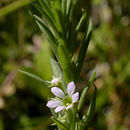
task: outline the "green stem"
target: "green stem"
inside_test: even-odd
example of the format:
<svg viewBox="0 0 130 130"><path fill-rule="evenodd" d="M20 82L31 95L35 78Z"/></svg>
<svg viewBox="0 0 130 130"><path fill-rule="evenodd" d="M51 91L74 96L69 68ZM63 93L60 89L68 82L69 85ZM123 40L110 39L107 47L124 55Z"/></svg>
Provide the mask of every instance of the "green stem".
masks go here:
<svg viewBox="0 0 130 130"><path fill-rule="evenodd" d="M0 17L1 17L13 12L14 11L27 5L31 3L31 0L20 0L16 1L0 9Z"/></svg>

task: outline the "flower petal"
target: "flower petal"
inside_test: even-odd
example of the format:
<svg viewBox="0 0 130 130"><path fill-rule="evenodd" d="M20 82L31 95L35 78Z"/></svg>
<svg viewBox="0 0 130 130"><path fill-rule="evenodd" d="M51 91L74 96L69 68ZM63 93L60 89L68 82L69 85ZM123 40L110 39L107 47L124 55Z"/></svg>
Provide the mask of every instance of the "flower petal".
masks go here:
<svg viewBox="0 0 130 130"><path fill-rule="evenodd" d="M65 96L62 90L61 89L57 87L53 87L52 89L51 87L51 92L56 96L62 99L65 97Z"/></svg>
<svg viewBox="0 0 130 130"><path fill-rule="evenodd" d="M61 105L61 101L57 100L52 100L48 101L48 102L46 106L50 108L54 108Z"/></svg>
<svg viewBox="0 0 130 130"><path fill-rule="evenodd" d="M56 113L59 112L65 108L65 106L58 106L55 110Z"/></svg>
<svg viewBox="0 0 130 130"><path fill-rule="evenodd" d="M72 95L72 102L75 103L79 98L79 92L76 92L76 93Z"/></svg>
<svg viewBox="0 0 130 130"><path fill-rule="evenodd" d="M73 105L72 104L67 107L66 106L66 110L70 109Z"/></svg>
<svg viewBox="0 0 130 130"><path fill-rule="evenodd" d="M67 92L69 96L72 96L75 90L75 85L73 81L71 82L67 85Z"/></svg>

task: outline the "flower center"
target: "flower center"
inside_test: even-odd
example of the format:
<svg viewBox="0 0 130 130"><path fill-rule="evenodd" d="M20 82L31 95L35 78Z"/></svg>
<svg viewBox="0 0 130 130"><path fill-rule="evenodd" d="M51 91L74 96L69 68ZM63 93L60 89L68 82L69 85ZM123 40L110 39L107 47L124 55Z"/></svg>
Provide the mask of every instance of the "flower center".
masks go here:
<svg viewBox="0 0 130 130"><path fill-rule="evenodd" d="M72 99L70 97L66 97L63 101L64 106L66 106L66 107L70 105L71 103L72 105Z"/></svg>

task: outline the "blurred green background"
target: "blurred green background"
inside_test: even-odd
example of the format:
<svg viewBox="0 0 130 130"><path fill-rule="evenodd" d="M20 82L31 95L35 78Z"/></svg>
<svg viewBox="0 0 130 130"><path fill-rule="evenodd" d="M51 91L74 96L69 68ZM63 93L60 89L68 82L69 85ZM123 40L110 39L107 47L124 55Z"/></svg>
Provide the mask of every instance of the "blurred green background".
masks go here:
<svg viewBox="0 0 130 130"><path fill-rule="evenodd" d="M30 0L0 0L0 130L50 130L56 128L49 124L53 123L50 118L51 115L46 105L47 100L51 92L41 83L18 72L17 69L21 69L37 75L46 80L51 80L53 74L50 66L49 57L53 55L49 47L48 42L37 26L34 20L29 14L29 10L38 13L30 3ZM91 16L93 21L94 26L92 38L89 47L81 74L81 78L76 88L80 91L87 84L90 74L94 69L97 73L97 77L95 83L98 89L97 102L95 115L89 129L92 130L130 130L130 0L78 0L78 1L75 7L74 16L74 21L75 26L81 15L81 9L84 8L88 11L88 16ZM85 30L84 27L78 37L80 43ZM91 96L91 89L88 96L86 99L86 108L89 104L89 100Z"/></svg>

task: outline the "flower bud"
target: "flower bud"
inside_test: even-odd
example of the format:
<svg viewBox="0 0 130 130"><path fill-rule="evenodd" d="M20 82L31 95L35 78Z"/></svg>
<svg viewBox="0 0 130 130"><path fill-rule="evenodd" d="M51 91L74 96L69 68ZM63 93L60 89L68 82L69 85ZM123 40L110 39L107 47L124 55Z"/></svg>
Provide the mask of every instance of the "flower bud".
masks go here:
<svg viewBox="0 0 130 130"><path fill-rule="evenodd" d="M61 78L59 77L60 78L54 77L53 78L51 81L51 84L54 86L58 86L61 81Z"/></svg>

